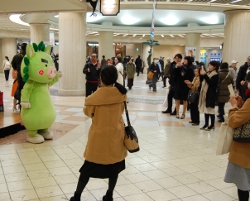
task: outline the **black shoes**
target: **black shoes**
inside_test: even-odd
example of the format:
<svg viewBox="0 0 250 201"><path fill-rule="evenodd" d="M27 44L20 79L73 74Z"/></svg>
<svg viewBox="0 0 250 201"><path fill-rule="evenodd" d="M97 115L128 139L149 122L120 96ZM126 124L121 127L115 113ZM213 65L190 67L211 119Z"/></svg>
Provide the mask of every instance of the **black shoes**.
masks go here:
<svg viewBox="0 0 250 201"><path fill-rule="evenodd" d="M108 190L106 193L107 194L103 196L103 201L113 201L113 195L112 191L111 194Z"/></svg>
<svg viewBox="0 0 250 201"><path fill-rule="evenodd" d="M167 110L161 112L164 113L172 113L171 110L167 109Z"/></svg>
<svg viewBox="0 0 250 201"><path fill-rule="evenodd" d="M205 130L206 129L208 125L204 125L204 126L199 129L201 130Z"/></svg>
<svg viewBox="0 0 250 201"><path fill-rule="evenodd" d="M171 113L169 114L171 115L176 115L176 111L175 111Z"/></svg>
<svg viewBox="0 0 250 201"><path fill-rule="evenodd" d="M206 128L205 131L215 130L214 129L216 128L214 126L210 126Z"/></svg>

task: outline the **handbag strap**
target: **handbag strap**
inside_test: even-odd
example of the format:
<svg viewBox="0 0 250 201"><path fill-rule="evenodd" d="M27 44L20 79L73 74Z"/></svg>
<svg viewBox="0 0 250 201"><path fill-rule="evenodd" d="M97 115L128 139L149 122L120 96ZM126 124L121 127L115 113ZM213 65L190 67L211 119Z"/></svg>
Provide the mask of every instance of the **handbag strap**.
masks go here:
<svg viewBox="0 0 250 201"><path fill-rule="evenodd" d="M221 83L222 83L228 78L229 74L229 72L226 77L225 76L225 80L224 78Z"/></svg>
<svg viewBox="0 0 250 201"><path fill-rule="evenodd" d="M126 101L124 101L124 104L126 116L127 122L127 126L131 126L131 125L128 112L127 105Z"/></svg>

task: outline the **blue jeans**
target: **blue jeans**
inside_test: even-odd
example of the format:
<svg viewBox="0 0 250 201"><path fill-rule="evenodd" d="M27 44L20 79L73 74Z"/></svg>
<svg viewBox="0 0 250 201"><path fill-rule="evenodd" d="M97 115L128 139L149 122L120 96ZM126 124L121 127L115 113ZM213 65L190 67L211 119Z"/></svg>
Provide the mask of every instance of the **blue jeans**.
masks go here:
<svg viewBox="0 0 250 201"><path fill-rule="evenodd" d="M149 86L149 87L153 87L153 91L156 91L156 85L158 78L157 73L155 73L153 77L152 82Z"/></svg>

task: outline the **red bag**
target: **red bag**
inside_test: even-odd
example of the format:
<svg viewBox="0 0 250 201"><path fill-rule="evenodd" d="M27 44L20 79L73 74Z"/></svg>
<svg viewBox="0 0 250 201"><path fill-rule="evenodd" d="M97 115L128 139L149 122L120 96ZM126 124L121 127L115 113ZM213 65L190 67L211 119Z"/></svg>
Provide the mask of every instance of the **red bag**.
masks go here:
<svg viewBox="0 0 250 201"><path fill-rule="evenodd" d="M3 92L0 91L0 112L3 112L4 111L3 98Z"/></svg>

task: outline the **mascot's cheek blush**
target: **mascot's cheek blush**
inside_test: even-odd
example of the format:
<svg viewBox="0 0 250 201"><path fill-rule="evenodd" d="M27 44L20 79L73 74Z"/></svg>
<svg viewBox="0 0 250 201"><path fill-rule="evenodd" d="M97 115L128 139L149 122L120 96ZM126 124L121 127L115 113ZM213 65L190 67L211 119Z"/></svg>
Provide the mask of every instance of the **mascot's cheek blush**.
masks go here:
<svg viewBox="0 0 250 201"><path fill-rule="evenodd" d="M39 72L39 76L40 74L41 76L45 73L44 72L43 70L39 70L38 74Z"/></svg>

